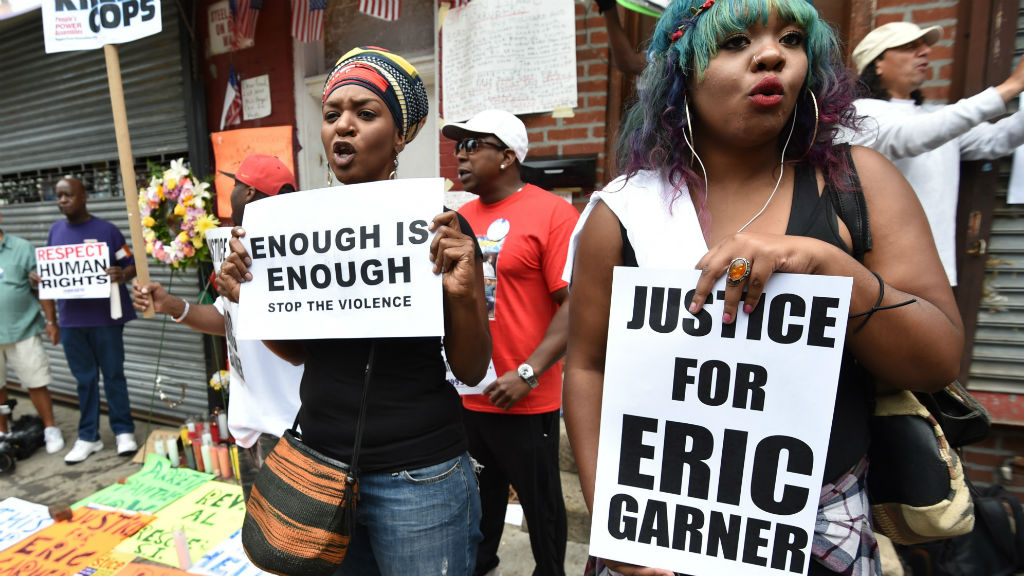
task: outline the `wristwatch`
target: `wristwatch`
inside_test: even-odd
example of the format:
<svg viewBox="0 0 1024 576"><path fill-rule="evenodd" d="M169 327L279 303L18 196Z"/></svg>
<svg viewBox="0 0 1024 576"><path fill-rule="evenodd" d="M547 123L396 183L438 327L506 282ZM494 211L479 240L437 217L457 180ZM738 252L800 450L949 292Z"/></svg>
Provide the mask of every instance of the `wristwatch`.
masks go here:
<svg viewBox="0 0 1024 576"><path fill-rule="evenodd" d="M536 388L539 384L533 369L528 363L523 363L517 368L518 375L530 386L531 390Z"/></svg>

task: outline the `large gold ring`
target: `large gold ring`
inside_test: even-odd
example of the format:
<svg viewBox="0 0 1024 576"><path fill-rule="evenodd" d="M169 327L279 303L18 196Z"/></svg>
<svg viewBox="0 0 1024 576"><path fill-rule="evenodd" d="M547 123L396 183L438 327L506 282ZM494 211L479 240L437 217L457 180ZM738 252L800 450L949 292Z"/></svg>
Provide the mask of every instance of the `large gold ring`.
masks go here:
<svg viewBox="0 0 1024 576"><path fill-rule="evenodd" d="M751 267L751 262L745 258L739 257L733 259L730 263L727 274L729 283L735 285L740 283L749 276Z"/></svg>

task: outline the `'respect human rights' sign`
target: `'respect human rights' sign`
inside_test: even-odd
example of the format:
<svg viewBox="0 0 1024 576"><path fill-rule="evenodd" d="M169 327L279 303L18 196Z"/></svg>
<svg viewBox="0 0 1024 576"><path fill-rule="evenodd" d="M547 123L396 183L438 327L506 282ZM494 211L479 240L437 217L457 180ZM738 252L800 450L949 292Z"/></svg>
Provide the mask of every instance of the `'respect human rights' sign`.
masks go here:
<svg viewBox="0 0 1024 576"><path fill-rule="evenodd" d="M749 314L740 313L735 323L722 324L725 280L721 279L702 310L691 316L687 311L700 271L673 271L617 267L614 272L608 335L590 549L595 556L698 576L726 574L762 575L807 574L841 362L852 283L852 278L787 274L772 275L758 306Z"/></svg>
<svg viewBox="0 0 1024 576"><path fill-rule="evenodd" d="M242 284L239 297L237 336L241 340L258 339L286 340L301 339L440 336L444 334L441 277L434 274L428 251L434 234L428 228L443 205L443 179L436 178L392 180L291 193L266 198L246 206L243 223L246 234L243 241L253 262L250 267L253 279Z"/></svg>
<svg viewBox="0 0 1024 576"><path fill-rule="evenodd" d="M40 299L72 299L109 298L111 291L110 278L106 271L110 264L110 256L107 244L94 242L74 245L49 246L36 249L37 273L40 277L39 294Z"/></svg>
<svg viewBox="0 0 1024 576"><path fill-rule="evenodd" d="M106 44L120 44L157 34L162 30L161 0L42 0L42 13L45 53L97 49Z"/></svg>

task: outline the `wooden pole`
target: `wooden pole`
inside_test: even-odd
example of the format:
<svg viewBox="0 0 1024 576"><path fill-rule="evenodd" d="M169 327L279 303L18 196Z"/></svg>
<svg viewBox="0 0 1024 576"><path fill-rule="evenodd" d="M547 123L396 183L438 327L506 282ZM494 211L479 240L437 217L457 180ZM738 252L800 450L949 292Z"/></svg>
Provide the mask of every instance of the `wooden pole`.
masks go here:
<svg viewBox="0 0 1024 576"><path fill-rule="evenodd" d="M110 96L112 107L123 187L127 211L129 218L131 249L135 256L136 276L140 284L145 286L149 281L148 261L142 232L135 172L129 134L117 46L112 44L105 44L104 48ZM156 316L152 304L143 313L143 317L150 318Z"/></svg>

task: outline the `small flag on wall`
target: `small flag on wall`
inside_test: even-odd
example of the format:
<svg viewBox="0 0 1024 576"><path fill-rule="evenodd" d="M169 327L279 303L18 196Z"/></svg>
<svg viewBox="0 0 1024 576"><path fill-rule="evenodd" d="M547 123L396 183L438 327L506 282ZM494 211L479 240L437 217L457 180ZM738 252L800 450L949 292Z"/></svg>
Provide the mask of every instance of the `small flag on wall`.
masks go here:
<svg viewBox="0 0 1024 576"><path fill-rule="evenodd" d="M292 36L302 42L312 42L319 41L323 34L323 21L326 8L327 0L292 0Z"/></svg>
<svg viewBox="0 0 1024 576"><path fill-rule="evenodd" d="M262 8L262 0L229 0L229 6L231 13L232 32L233 44L236 49L244 45L247 40L250 41L254 39L255 31L260 9Z"/></svg>
<svg viewBox="0 0 1024 576"><path fill-rule="evenodd" d="M394 21L399 19L400 15L400 0L360 0L359 7L359 11L374 17L389 21Z"/></svg>
<svg viewBox="0 0 1024 576"><path fill-rule="evenodd" d="M222 131L227 127L240 124L242 119L242 110L243 106L239 80L232 64L230 70L229 79L227 85L224 105L220 125Z"/></svg>

